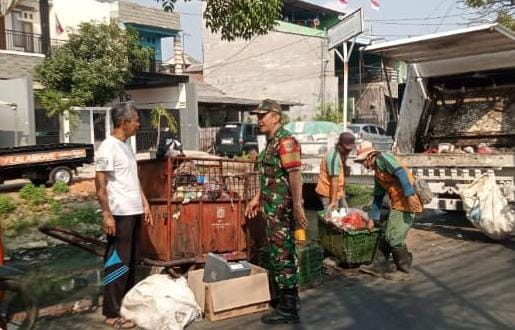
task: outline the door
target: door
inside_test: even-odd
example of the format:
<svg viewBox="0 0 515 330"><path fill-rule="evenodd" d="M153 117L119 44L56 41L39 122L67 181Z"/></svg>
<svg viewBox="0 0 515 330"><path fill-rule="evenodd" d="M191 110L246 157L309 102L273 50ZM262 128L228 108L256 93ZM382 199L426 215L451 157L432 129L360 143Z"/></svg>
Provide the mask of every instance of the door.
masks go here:
<svg viewBox="0 0 515 330"><path fill-rule="evenodd" d="M154 204L150 206L154 224L151 226L142 225L141 234L141 256L144 258L148 258L154 260L169 261L171 257L170 244L170 225L171 219L168 218L167 205L163 203L164 204Z"/></svg>
<svg viewBox="0 0 515 330"><path fill-rule="evenodd" d="M6 50L6 40L5 21L5 16L1 16L0 14L0 49Z"/></svg>
<svg viewBox="0 0 515 330"><path fill-rule="evenodd" d="M23 39L23 46L26 52L34 53L34 43L33 26L32 22L27 22L23 21L22 23Z"/></svg>
<svg viewBox="0 0 515 330"><path fill-rule="evenodd" d="M106 113L104 112L95 112L97 111L93 112L93 130L94 140L95 150L106 137Z"/></svg>
<svg viewBox="0 0 515 330"><path fill-rule="evenodd" d="M243 235L241 224L241 214L238 202L214 202L212 203L203 203L201 213L201 249L202 253L214 252L221 253L238 251L238 247Z"/></svg>
<svg viewBox="0 0 515 330"><path fill-rule="evenodd" d="M199 255L199 203L194 203L182 204L173 202L171 212L172 219L171 226L171 238L172 258L173 260L177 260L195 257Z"/></svg>
<svg viewBox="0 0 515 330"><path fill-rule="evenodd" d="M248 153L249 151L255 149L257 152L258 148L257 137L259 130L257 125L251 124L246 124L244 128L243 134L244 146L244 151Z"/></svg>

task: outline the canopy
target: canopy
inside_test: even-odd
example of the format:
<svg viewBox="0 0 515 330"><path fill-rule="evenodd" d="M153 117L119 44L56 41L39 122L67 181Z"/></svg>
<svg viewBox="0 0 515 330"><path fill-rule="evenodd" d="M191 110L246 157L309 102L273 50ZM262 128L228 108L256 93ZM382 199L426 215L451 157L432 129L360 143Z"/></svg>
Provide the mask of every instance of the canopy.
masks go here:
<svg viewBox="0 0 515 330"><path fill-rule="evenodd" d="M298 121L294 122L290 122L283 127L294 134L315 135L324 134L338 134L343 132L343 126L333 122L321 121Z"/></svg>
<svg viewBox="0 0 515 330"><path fill-rule="evenodd" d="M484 54L496 53L515 50L515 33L512 31L496 23L445 32L376 44L362 48L366 52L377 54L392 59L402 61L409 63L416 63L443 60Z"/></svg>

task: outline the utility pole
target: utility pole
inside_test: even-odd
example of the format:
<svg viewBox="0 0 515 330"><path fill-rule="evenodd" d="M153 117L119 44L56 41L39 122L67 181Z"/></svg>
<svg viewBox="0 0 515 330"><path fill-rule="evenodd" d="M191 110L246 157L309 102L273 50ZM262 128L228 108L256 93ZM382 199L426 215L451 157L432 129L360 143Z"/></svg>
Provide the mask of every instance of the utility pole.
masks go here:
<svg viewBox="0 0 515 330"><path fill-rule="evenodd" d="M324 44L325 40L323 37L321 40L321 51L320 55L321 61L321 75L320 73L321 81L321 94L320 98L321 102L321 114L325 114L326 111L325 106L325 61Z"/></svg>

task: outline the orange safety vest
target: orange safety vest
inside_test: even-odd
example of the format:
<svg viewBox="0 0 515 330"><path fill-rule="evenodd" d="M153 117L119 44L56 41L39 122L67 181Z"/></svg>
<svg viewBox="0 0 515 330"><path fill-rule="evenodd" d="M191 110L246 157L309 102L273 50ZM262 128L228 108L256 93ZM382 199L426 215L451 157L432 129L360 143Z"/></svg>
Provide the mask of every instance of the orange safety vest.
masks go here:
<svg viewBox="0 0 515 330"><path fill-rule="evenodd" d="M326 161L327 155L324 155L321 162L319 179L316 188L316 193L324 197L330 198L330 178L327 172L327 166ZM337 155L341 170L340 171L338 181L337 199L343 198L345 180L344 176L345 172L345 164L342 162L340 154L336 151L335 151Z"/></svg>
<svg viewBox="0 0 515 330"><path fill-rule="evenodd" d="M407 212L412 212L419 213L423 211L423 206L418 195L416 195L418 203L414 208L410 208L408 201L408 197L404 196L404 193L400 182L397 177L386 172L384 172L376 168L375 171L375 178L381 186L385 189L389 196L391 204L391 209L396 210ZM413 185L415 181L415 179L411 172L407 168L407 167L401 164L406 172L408 176L409 183Z"/></svg>

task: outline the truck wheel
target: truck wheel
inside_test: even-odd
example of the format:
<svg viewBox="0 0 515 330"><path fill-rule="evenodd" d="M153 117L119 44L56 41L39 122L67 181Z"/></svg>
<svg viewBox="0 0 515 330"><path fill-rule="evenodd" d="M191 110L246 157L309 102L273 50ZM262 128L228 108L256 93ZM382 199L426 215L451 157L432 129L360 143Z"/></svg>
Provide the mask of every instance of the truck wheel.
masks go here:
<svg viewBox="0 0 515 330"><path fill-rule="evenodd" d="M56 167L51 171L49 176L50 178L50 182L51 184L55 184L57 182L65 182L66 184L70 184L72 180L73 177L72 172L68 167Z"/></svg>

